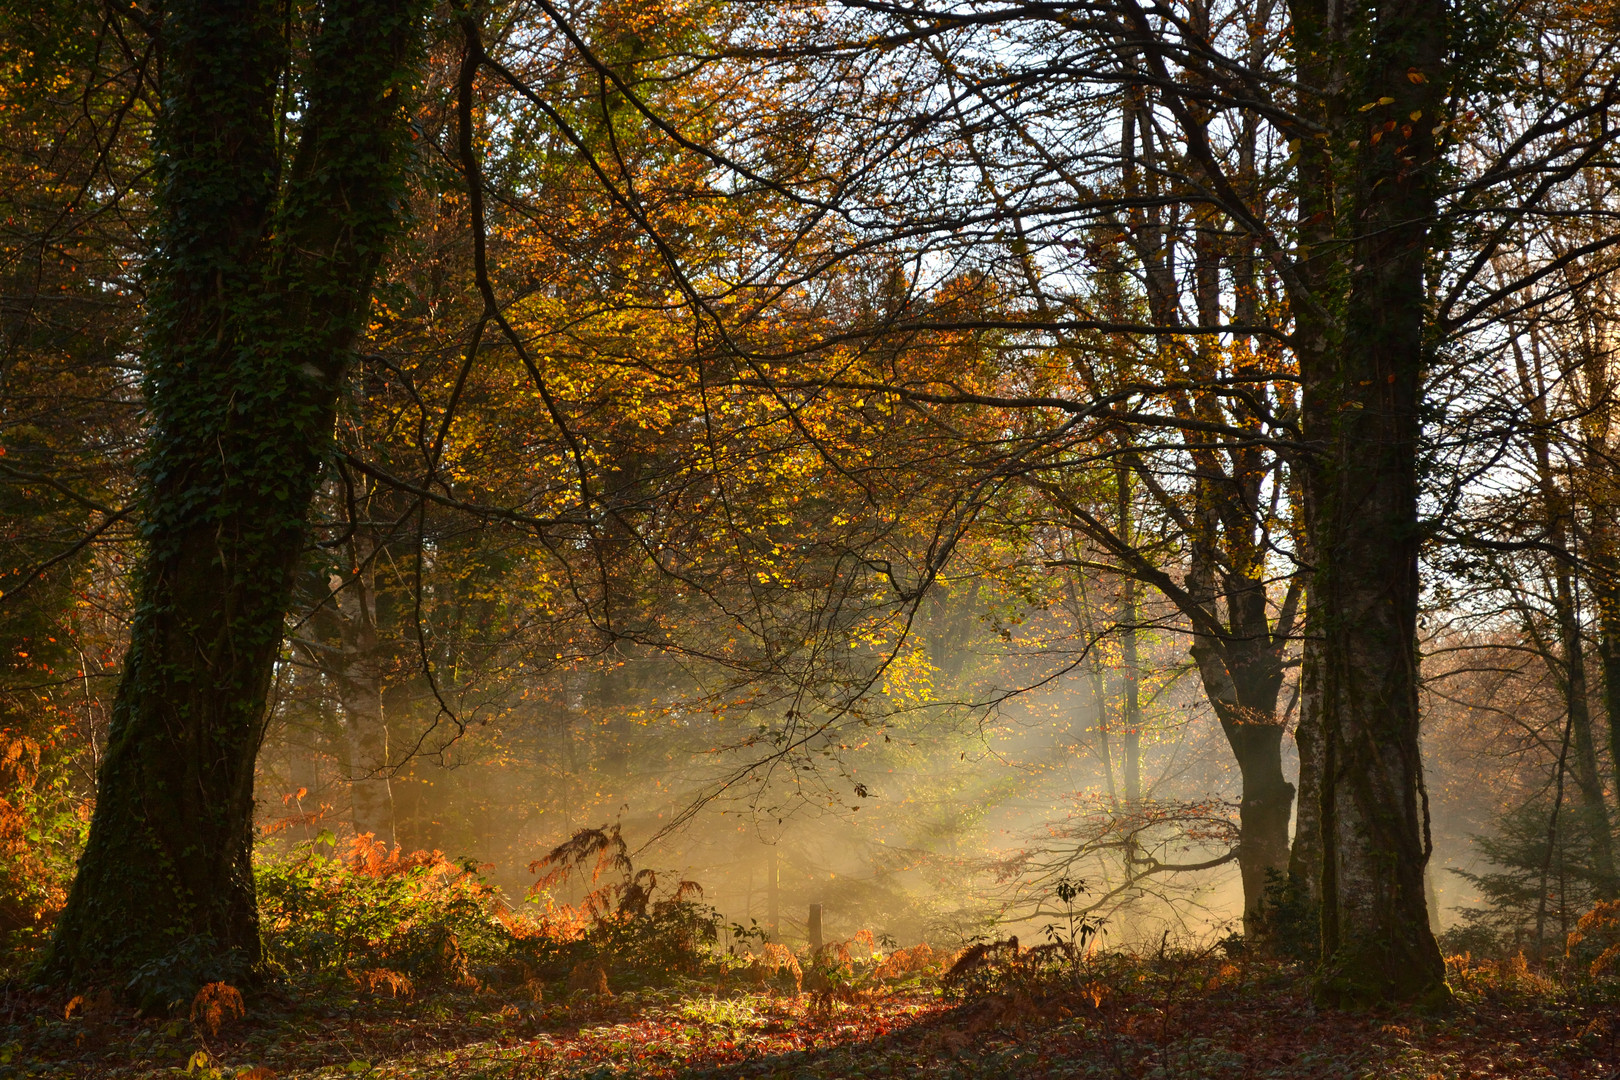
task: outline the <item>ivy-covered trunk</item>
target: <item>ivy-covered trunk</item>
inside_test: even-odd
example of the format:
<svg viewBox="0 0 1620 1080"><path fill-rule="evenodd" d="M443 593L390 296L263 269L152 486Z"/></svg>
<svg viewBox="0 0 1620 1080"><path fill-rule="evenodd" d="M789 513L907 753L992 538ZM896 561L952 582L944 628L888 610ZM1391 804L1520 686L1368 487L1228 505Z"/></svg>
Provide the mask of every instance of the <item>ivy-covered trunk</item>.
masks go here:
<svg viewBox="0 0 1620 1080"><path fill-rule="evenodd" d="M1348 37L1355 55L1338 112L1347 196L1343 225L1348 241L1341 337L1317 359L1332 366L1305 373L1321 426L1310 434L1322 444L1312 541L1317 560L1314 626L1321 632L1321 824L1323 848L1321 997L1339 1005L1397 1001L1435 1002L1446 998L1443 963L1430 928L1423 892L1428 830L1419 749L1417 610L1419 596L1418 441L1425 362L1425 267L1436 208L1437 135L1446 101L1449 15L1444 0L1385 0L1362 9Z"/></svg>
<svg viewBox="0 0 1620 1080"><path fill-rule="evenodd" d="M277 97L289 61L279 0L176 0L163 11L164 105L158 128L159 224L144 356L151 440L142 478L146 549L137 575L137 607L87 845L45 969L49 976L75 985L115 978L145 1004L166 1005L205 979L244 977L258 962L260 948L251 860L254 767L295 568L305 549L305 518L331 437L337 388L367 309L373 275L398 222L407 59L420 35L421 3L327 0L309 45L297 152L283 170L279 155Z"/></svg>

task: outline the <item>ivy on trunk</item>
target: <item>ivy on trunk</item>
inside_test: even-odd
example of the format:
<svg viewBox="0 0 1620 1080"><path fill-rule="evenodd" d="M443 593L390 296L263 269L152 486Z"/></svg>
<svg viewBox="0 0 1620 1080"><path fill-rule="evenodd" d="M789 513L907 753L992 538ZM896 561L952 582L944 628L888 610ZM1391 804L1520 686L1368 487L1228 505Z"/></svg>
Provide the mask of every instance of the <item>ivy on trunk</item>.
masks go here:
<svg viewBox="0 0 1620 1080"><path fill-rule="evenodd" d="M246 974L258 964L260 946L251 862L254 766L294 572L306 546L306 515L330 440L339 386L367 310L373 277L397 228L405 151L403 94L423 21L420 1L325 0L309 42L296 153L281 167L278 95L290 67L282 4L269 0L176 0L163 12L164 101L158 129L158 229L144 355L151 441L142 476L145 550L137 574L138 605L104 759L90 836L45 968L47 976L76 985L117 976L145 1004L166 1004L200 980Z"/></svg>

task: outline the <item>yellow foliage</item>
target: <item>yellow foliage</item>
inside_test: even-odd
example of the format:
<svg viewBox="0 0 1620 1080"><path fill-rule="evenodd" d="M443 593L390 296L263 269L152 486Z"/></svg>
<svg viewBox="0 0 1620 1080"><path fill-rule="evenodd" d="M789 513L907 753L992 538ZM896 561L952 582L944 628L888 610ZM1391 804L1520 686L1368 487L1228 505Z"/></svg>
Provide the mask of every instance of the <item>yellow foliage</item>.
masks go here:
<svg viewBox="0 0 1620 1080"><path fill-rule="evenodd" d="M1614 940L1620 933L1620 900L1608 901L1599 901L1592 910L1580 917L1574 930L1570 932L1566 940L1566 953L1591 936L1612 941L1589 966L1589 974L1595 978L1612 968L1620 955L1620 940Z"/></svg>

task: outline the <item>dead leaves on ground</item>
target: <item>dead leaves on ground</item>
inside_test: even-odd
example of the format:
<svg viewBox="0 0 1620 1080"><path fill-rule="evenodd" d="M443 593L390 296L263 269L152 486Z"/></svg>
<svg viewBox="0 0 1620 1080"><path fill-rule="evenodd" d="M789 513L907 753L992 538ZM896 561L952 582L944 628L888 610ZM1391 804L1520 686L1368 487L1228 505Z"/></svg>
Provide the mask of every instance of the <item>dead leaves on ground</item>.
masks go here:
<svg viewBox="0 0 1620 1080"><path fill-rule="evenodd" d="M1098 962L1045 996L1016 985L953 1004L930 991L838 988L796 995L745 989L624 990L612 998L581 990L537 1006L527 986L423 991L414 1000L374 972L243 1017L224 983L193 1000L190 1026L224 1076L259 1079L344 1067L362 1057L384 1074L444 1079L475 1074L495 1080L531 1080L599 1071L656 1079L700 1075L740 1080L761 1070L826 1080L861 1075L925 1075L943 1070L1045 1079L1073 1075L1146 1076L1158 1068L1201 1080L1259 1076L1304 1080L1321 1076L1536 1075L1571 1078L1605 1075L1619 1063L1613 1020L1603 1008L1546 1007L1537 997L1477 1001L1454 1019L1331 1013L1312 1008L1306 977L1271 965L1210 959L1173 964ZM54 1025L54 1042L17 1048L52 1076L109 1078L166 1075L164 1058L129 1051L185 1020L141 1020L105 994L46 1005L33 1031ZM1519 995L1536 989L1509 965L1497 977ZM94 1045L66 1051L74 1036L100 1030ZM587 964L578 981L598 985L598 968ZM0 1044L18 1041L22 1028L0 1032Z"/></svg>

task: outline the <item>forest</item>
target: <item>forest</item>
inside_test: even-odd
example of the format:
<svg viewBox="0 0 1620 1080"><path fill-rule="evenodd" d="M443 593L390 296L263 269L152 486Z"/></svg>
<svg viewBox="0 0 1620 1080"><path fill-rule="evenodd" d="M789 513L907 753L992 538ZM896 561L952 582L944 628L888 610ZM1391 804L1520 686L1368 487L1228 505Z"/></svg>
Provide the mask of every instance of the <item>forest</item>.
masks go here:
<svg viewBox="0 0 1620 1080"><path fill-rule="evenodd" d="M1589 0L0 0L0 1077L680 1077L1337 1078L1620 1077L1620 6Z"/></svg>

